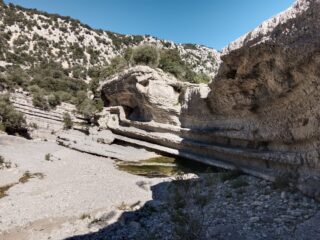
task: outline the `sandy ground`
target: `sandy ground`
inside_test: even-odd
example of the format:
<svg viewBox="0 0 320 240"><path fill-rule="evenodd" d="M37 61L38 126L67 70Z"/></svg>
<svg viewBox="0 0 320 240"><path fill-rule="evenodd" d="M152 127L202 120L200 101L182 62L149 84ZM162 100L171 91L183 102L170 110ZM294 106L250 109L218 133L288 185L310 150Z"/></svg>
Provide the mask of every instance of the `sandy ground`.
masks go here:
<svg viewBox="0 0 320 240"><path fill-rule="evenodd" d="M19 178L26 172L43 174L45 178L35 177L24 183L19 183L10 188L6 197L0 198L0 239L38 240L45 239L61 239L71 236L97 230L97 226L89 228L88 223L97 218L114 211L115 215L109 222L115 221L120 212L119 205L131 205L140 201L141 205L146 201L151 199L151 193L148 187L165 180L157 179L149 179L122 172L115 168L113 160L90 155L71 150L58 145L54 142L43 142L29 141L22 138L0 135L0 155L18 166L4 170L0 170L0 187L12 183L19 182ZM50 152L52 161L45 160L45 155ZM145 181L146 187L142 188L140 183Z"/></svg>

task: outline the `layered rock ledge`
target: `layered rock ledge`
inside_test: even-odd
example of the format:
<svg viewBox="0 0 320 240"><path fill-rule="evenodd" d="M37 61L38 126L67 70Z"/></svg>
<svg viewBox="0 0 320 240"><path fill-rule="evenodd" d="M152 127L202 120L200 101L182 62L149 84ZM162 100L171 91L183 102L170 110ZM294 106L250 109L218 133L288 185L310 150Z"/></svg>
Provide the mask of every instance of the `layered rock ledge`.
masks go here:
<svg viewBox="0 0 320 240"><path fill-rule="evenodd" d="M290 9L267 21L250 33L232 43L224 49L220 68L217 75L209 85L196 85L178 82L175 78L160 71L144 67L136 67L102 83L101 90L110 108L106 109L103 125L128 141L154 148L164 148L168 152L213 165L230 169L238 168L248 173L271 180L286 176L290 182L307 194L320 199L320 157L319 153L320 121L319 111L320 41L320 0L299 0Z"/></svg>

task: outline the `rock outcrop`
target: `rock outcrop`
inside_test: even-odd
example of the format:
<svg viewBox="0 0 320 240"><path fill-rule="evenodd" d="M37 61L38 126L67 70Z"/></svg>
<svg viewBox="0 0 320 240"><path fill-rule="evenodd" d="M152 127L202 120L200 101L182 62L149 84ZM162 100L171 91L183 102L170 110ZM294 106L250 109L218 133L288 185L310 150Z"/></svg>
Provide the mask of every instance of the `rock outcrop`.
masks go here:
<svg viewBox="0 0 320 240"><path fill-rule="evenodd" d="M142 121L153 121L161 123L166 123L176 125L180 125L179 117L181 109L179 102L179 97L184 85L172 76L158 69L156 70L146 66L138 66L130 69L121 74L116 76L110 80L106 80L106 84L102 83L102 90L109 106L123 106L126 112L127 118L131 120Z"/></svg>
<svg viewBox="0 0 320 240"><path fill-rule="evenodd" d="M30 137L34 139L38 138L42 139L51 140L55 140L55 133L62 131L64 127L63 118L63 113L69 113L73 122L74 123L79 125L85 123L85 119L81 118L77 113L76 115L76 109L74 105L66 103L63 103L55 108L49 111L45 111L34 107L32 101L32 97L27 93L22 91L18 91L11 94L10 100L17 111L18 111L24 114L26 121L28 125Z"/></svg>
<svg viewBox="0 0 320 240"><path fill-rule="evenodd" d="M314 180L310 180L309 176L320 177L319 145L320 141L319 120L319 97L320 73L319 69L320 61L320 0L299 0L291 8L272 19L265 22L255 30L234 42L224 49L222 58L223 62L215 79L210 85L211 91L207 99L209 108L212 113L207 126L220 128L235 129L230 137L234 139L244 140L247 145L263 146L263 151L289 153L288 162L283 167L297 173L300 177L300 186L307 182L316 186ZM274 161L273 166L278 169L279 161ZM315 189L319 198L320 188ZM308 176L306 179L300 176Z"/></svg>
<svg viewBox="0 0 320 240"><path fill-rule="evenodd" d="M127 71L122 75L104 83L101 90L111 105L134 109L133 115L123 114L113 108L109 108L110 121L108 125L116 134L139 140L142 146L146 142L168 148L168 152L213 165L230 169L237 168L251 174L272 180L286 176L286 180L294 184L307 194L320 199L320 156L319 152L320 136L319 94L320 78L320 0L298 0L290 9L267 21L250 33L232 43L223 50L222 61L217 76L209 85L187 85L177 88L177 82L155 70L141 67Z"/></svg>

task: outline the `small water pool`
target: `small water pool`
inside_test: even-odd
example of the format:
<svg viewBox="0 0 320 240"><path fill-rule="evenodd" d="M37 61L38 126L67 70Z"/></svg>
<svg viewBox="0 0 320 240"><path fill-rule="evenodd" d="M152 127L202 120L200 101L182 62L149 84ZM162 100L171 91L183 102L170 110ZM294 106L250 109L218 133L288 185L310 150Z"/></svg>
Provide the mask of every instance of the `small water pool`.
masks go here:
<svg viewBox="0 0 320 240"><path fill-rule="evenodd" d="M209 172L215 172L219 171L216 168L194 161L188 159L171 156L160 156L158 157L152 158L145 160L143 160L136 162L116 161L116 166L119 170L127 172L136 175L143 176L151 178L158 177L168 177L178 175L178 174L195 173L195 174Z"/></svg>

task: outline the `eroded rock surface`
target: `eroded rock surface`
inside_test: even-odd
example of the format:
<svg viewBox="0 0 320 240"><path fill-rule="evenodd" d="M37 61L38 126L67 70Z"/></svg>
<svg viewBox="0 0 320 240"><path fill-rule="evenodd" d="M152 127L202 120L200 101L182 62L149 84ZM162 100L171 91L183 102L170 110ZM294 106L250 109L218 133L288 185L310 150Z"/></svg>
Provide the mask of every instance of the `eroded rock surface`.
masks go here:
<svg viewBox="0 0 320 240"><path fill-rule="evenodd" d="M140 67L129 70L119 77L103 83L102 90L111 105L133 109L132 113L117 117L113 109L109 109L111 116L117 120L108 126L118 134L178 150L179 155L195 160L226 168L239 168L245 172L271 180L275 180L279 177L287 176L286 180L297 186L305 193L320 199L320 157L319 150L320 138L319 91L320 79L320 0L298 0L290 9L267 21L253 31L232 43L223 50L222 61L217 75L209 85L185 85L181 88L176 87L178 82L156 70ZM173 123L178 128L172 128Z"/></svg>
<svg viewBox="0 0 320 240"><path fill-rule="evenodd" d="M211 92L208 97L209 108L212 113L208 124L212 127L224 127L238 129L233 134L234 139L244 139L249 142L264 144L266 150L292 153L289 163L286 167L296 171L298 175L311 175L320 177L319 149L319 112L320 56L320 0L299 0L291 8L272 19L265 22L258 28L228 46L224 51L222 58L223 62L215 79L210 85ZM318 197L320 190L316 190ZM305 179L301 181L314 181Z"/></svg>
<svg viewBox="0 0 320 240"><path fill-rule="evenodd" d="M103 85L102 90L110 106L121 106L125 107L127 117L132 120L143 121L152 121L163 123L167 123L175 125L180 125L179 118L181 108L179 102L179 97L183 86L184 85L172 76L165 73L159 69L155 70L146 66L137 66L126 71L110 80L108 80Z"/></svg>

